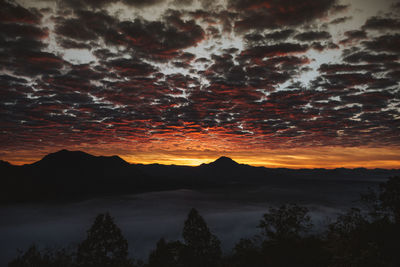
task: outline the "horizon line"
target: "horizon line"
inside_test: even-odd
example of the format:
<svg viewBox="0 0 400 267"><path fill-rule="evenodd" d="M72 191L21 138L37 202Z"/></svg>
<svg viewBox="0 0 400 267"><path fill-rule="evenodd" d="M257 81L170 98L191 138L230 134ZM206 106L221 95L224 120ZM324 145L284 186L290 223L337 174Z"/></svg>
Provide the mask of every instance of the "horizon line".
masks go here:
<svg viewBox="0 0 400 267"><path fill-rule="evenodd" d="M316 166L312 167L311 165L292 166L289 164L267 164L269 165L258 164L255 162L252 164L245 160L246 161L237 160L232 157L224 155L220 155L213 159L207 159L199 163L199 159L196 159L197 164L191 164L192 158L181 159L181 164L171 163L164 163L166 162L161 160L157 161L134 161L128 160L126 156L116 154L108 155L100 155L87 152L82 150L77 150L61 149L53 152L50 152L41 157L32 160L28 162L26 161L11 161L0 159L1 161L6 162L14 166L19 166L30 165L38 162L48 155L56 153L61 151L76 152L82 152L92 156L101 157L111 157L116 156L120 158L126 162L131 165L155 165L153 164L163 165L167 166L198 167L204 164L209 164L216 161L222 157L228 158L239 164L244 165L248 165L254 167L262 167L272 169L290 169L294 170L309 169L323 169L327 170L344 169L365 169L372 170L376 169L391 170L400 170L400 167L369 167L360 165L348 167L339 165L333 166L325 166L327 167ZM185 160L189 163L184 164Z"/></svg>

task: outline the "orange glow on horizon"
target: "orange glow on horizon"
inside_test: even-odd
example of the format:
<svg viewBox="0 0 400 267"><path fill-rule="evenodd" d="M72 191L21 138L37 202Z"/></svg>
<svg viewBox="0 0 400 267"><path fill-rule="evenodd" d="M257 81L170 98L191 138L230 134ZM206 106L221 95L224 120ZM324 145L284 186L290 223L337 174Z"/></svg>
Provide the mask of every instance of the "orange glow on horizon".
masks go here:
<svg viewBox="0 0 400 267"><path fill-rule="evenodd" d="M108 146L96 149L79 147L73 148L69 148L69 150L81 150L94 155L118 155L125 160L130 163L153 164L154 163L170 165L176 165L197 166L203 163L209 163L215 160L221 156L227 156L239 163L255 166L262 166L272 168L291 168L295 169L304 168L325 168L329 169L338 168L375 168L400 169L400 147L390 148L348 147L318 147L302 148L280 149L268 149L253 151L234 151L192 150L178 150L130 151L126 149L112 148ZM4 160L16 165L20 165L34 162L41 159L45 155L56 150L45 151L35 154L29 151L20 151L13 154L5 155Z"/></svg>
<svg viewBox="0 0 400 267"><path fill-rule="evenodd" d="M166 152L151 154L145 154L130 156L122 156L127 162L149 164L153 163L197 166L203 163L209 163L214 161L221 156L227 156L239 163L255 166L262 166L272 168L291 168L295 169L308 168L324 168L328 169L341 168L367 168L372 169L377 168L396 169L400 169L400 148L393 149L360 147L355 148L333 147L321 147L319 148L272 149L271 150L257 151L225 152L198 151L186 152L181 151L182 155L178 156L173 153L169 154Z"/></svg>

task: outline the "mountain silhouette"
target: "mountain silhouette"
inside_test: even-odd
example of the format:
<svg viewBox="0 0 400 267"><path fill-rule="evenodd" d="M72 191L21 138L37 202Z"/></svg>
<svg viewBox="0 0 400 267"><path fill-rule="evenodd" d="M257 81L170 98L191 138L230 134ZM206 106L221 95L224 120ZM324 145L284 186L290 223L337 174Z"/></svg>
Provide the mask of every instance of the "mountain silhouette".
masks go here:
<svg viewBox="0 0 400 267"><path fill-rule="evenodd" d="M400 175L400 170L392 170L378 169L370 170L362 168L352 169L341 168L332 170L322 169L303 169L297 170L280 168L274 169L240 164L228 157L222 156L213 162L194 167L185 166L154 164L130 164L117 156L96 156L80 151L61 150L54 153L50 153L37 162L20 166L15 166L4 161L0 161L0 172L2 176L0 182L0 203L5 203L23 201L47 201L77 199L86 199L91 197L127 194L156 191L182 189L205 190L216 188L241 188L266 186L284 188L288 187L299 188L313 188L316 184L341 183L350 183L357 180L370 181L381 181L391 176Z"/></svg>
<svg viewBox="0 0 400 267"><path fill-rule="evenodd" d="M204 164L212 167L225 168L234 168L239 166L240 164L228 157L222 156L216 160L215 161L208 164Z"/></svg>
<svg viewBox="0 0 400 267"><path fill-rule="evenodd" d="M122 159L118 156L96 156L80 151L70 151L65 149L54 153L51 153L45 156L40 160L31 165L42 168L58 169L64 169L71 170L78 169L81 171L84 169L90 169L94 171L100 169L108 169L125 168L130 166L130 164Z"/></svg>
<svg viewBox="0 0 400 267"><path fill-rule="evenodd" d="M6 161L0 160L0 168L6 168L11 166L11 164L10 163Z"/></svg>
<svg viewBox="0 0 400 267"><path fill-rule="evenodd" d="M98 195L121 194L140 191L141 185L147 176L139 171L135 166L128 163L117 156L96 156L80 151L74 151L62 150L57 152L48 154L38 161L34 163L21 166L2 167L5 177L2 181L3 185L1 192L0 200L5 201L13 200L18 201L46 200L55 199L84 198Z"/></svg>

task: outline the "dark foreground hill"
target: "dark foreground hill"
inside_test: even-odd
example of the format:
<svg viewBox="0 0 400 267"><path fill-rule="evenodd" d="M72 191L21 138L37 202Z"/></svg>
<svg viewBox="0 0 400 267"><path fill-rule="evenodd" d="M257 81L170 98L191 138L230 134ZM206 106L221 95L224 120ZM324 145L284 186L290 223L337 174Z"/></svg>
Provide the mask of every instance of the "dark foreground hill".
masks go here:
<svg viewBox="0 0 400 267"><path fill-rule="evenodd" d="M15 166L3 161L0 162L0 185L1 203L20 202L42 200L84 199L96 196L113 195L179 189L202 189L265 186L288 186L301 188L314 185L318 183L328 183L334 181L342 183L348 183L354 181L383 181L389 177L400 174L400 170L375 169L371 170L362 168L354 169L346 169L342 168L330 170L324 169L303 169L297 170L281 168L273 169L240 164L227 157L222 157L211 163L201 165L196 167L154 164L147 165L139 164L130 164L117 156L95 156L79 151L62 150L47 155L42 159L34 163L21 166Z"/></svg>

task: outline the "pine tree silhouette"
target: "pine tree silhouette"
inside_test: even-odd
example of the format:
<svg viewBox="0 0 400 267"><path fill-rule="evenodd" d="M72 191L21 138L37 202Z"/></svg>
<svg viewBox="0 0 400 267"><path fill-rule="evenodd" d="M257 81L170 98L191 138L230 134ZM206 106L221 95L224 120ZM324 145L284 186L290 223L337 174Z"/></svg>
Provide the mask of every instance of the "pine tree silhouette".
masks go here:
<svg viewBox="0 0 400 267"><path fill-rule="evenodd" d="M88 267L119 267L132 266L132 262L128 258L128 242L123 236L120 229L115 224L112 217L107 213L105 214L99 214L96 218L93 224L87 233L87 238L79 244L77 254L77 266Z"/></svg>
<svg viewBox="0 0 400 267"><path fill-rule="evenodd" d="M303 233L307 233L312 227L311 219L308 213L308 209L304 207L299 206L295 204L285 204L278 208L270 208L268 213L263 214L263 220L261 220L259 226L264 232L265 236L271 240L277 240L298 238Z"/></svg>
<svg viewBox="0 0 400 267"><path fill-rule="evenodd" d="M149 258L147 267L184 267L184 266L181 260L181 255L184 245L179 241L170 242L166 242L164 238L161 238L157 243L155 250L151 252Z"/></svg>
<svg viewBox="0 0 400 267"><path fill-rule="evenodd" d="M26 267L41 266L46 267L51 266L49 261L47 257L43 255L42 254L37 248L36 245L32 245L27 251L19 256L8 264L9 267Z"/></svg>
<svg viewBox="0 0 400 267"><path fill-rule="evenodd" d="M201 217L196 209L192 209L189 213L188 217L184 224L183 232L183 236L186 246L183 255L185 266L190 267L206 267L218 266L220 261L222 252L221 253L220 242L216 236L211 233L206 223L202 217Z"/></svg>

